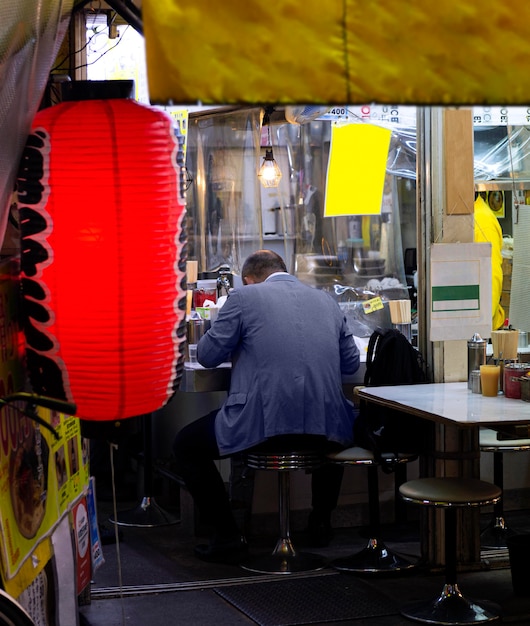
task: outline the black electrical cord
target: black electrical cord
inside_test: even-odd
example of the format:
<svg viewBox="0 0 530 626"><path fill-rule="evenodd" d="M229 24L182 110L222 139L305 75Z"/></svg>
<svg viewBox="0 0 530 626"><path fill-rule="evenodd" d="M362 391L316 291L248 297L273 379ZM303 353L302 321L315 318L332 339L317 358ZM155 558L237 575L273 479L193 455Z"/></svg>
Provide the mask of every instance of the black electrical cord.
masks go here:
<svg viewBox="0 0 530 626"><path fill-rule="evenodd" d="M38 415L36 411L37 406L51 409L63 413L71 415L75 415L77 408L75 404L70 402L26 392L18 392L0 399L0 409L4 406L11 406L20 413L31 419L51 432L57 441L59 437L55 429ZM14 402L27 402L24 409L12 404Z"/></svg>

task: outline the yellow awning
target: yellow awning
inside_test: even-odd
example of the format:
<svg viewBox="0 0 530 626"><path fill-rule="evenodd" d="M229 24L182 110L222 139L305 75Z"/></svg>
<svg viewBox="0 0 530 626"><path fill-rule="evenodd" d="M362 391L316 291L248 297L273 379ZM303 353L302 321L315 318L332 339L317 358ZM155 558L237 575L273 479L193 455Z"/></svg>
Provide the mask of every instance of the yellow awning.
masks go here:
<svg viewBox="0 0 530 626"><path fill-rule="evenodd" d="M311 0L225 0L218 2L206 0L143 0L143 16L150 98L153 103L253 104L260 103L354 104L367 102L429 104L521 104L530 102L530 82L528 78L530 43L527 26L530 22L530 2L523 0L503 2L496 0L397 0L387 3L376 0L346 0L326 2Z"/></svg>

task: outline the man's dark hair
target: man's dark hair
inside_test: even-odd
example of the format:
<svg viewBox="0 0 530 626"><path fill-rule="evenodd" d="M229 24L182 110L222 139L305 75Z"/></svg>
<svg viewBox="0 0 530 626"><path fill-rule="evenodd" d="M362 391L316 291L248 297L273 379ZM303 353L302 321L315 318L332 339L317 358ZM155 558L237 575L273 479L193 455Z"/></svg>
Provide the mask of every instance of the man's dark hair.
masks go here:
<svg viewBox="0 0 530 626"><path fill-rule="evenodd" d="M250 276L258 282L262 282L273 273L278 272L287 272L285 263L280 255L270 250L259 250L250 255L244 262L241 273L243 281Z"/></svg>

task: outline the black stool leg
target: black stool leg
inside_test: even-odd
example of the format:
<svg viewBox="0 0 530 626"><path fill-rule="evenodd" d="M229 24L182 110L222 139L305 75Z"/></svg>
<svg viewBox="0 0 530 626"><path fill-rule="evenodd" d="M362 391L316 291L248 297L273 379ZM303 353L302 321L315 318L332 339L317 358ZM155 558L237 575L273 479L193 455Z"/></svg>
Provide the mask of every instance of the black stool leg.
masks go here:
<svg viewBox="0 0 530 626"><path fill-rule="evenodd" d="M482 548L495 549L507 549L507 537L514 535L517 532L508 528L505 521L504 512L503 495L498 502L493 505L493 519L481 534L480 540ZM493 480L494 484L503 489L503 478L504 470L503 466L504 456L502 452L493 452Z"/></svg>
<svg viewBox="0 0 530 626"><path fill-rule="evenodd" d="M378 466L374 464L367 467L368 475L369 521L370 538L365 548L353 555L338 559L332 562L332 567L340 571L373 573L411 569L416 565L389 550L380 537L380 509L378 475Z"/></svg>
<svg viewBox="0 0 530 626"><path fill-rule="evenodd" d="M458 625L474 624L498 620L499 615L488 607L487 603L479 603L465 598L459 590L457 582L457 509L449 506L445 510L445 583L441 593L434 601L415 603L404 607L401 611L402 615L412 620L431 624Z"/></svg>
<svg viewBox="0 0 530 626"><path fill-rule="evenodd" d="M407 463L397 463L394 470L394 483L395 495L394 499L395 505L395 519L396 523L405 523L407 520L407 506L400 496L399 491L399 487L407 481Z"/></svg>
<svg viewBox="0 0 530 626"><path fill-rule="evenodd" d="M117 513L117 520L113 517L108 518L110 522L120 526L139 527L155 527L180 523L180 520L158 505L153 495L153 461L152 438L152 414L146 414L143 418L144 462L143 466L144 472L144 486L145 494L139 504L131 510L123 511Z"/></svg>

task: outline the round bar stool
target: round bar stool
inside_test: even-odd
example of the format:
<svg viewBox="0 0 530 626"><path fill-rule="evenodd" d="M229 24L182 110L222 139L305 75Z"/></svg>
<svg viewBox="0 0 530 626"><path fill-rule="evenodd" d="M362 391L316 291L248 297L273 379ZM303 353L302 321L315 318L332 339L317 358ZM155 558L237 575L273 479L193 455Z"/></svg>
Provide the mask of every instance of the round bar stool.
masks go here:
<svg viewBox="0 0 530 626"><path fill-rule="evenodd" d="M502 491L504 488L504 480L503 457L504 453L509 452L513 452L526 451L530 450L530 439L526 438L507 439L501 440L497 438L497 431L486 428L481 428L479 435L480 450L483 452L489 452L493 453L493 481ZM503 497L494 505L492 520L489 525L485 528L481 534L481 547L491 549L507 549L507 537L514 535L517 532L508 527L505 520Z"/></svg>
<svg viewBox="0 0 530 626"><path fill-rule="evenodd" d="M361 573L374 573L407 570L413 568L415 564L391 551L381 538L379 488L378 475L379 463L374 457L372 452L364 448L355 446L326 456L330 462L346 465L359 465L367 468L368 476L369 532L369 538L366 547L355 554L337 559L330 563L333 568L342 571ZM418 455L402 453L396 455L392 453L383 454L383 461L389 464L404 464L416 460Z"/></svg>
<svg viewBox="0 0 530 626"><path fill-rule="evenodd" d="M259 573L286 574L297 572L315 571L325 567L325 559L319 555L297 551L293 546L290 535L290 470L312 470L321 466L325 459L322 453L314 450L304 450L274 451L254 449L245 454L247 467L257 470L277 471L278 475L279 533L279 537L273 552L269 555L250 557L240 564L243 569Z"/></svg>
<svg viewBox="0 0 530 626"><path fill-rule="evenodd" d="M499 619L499 608L494 605L465 598L460 591L457 582L457 509L465 507L477 507L496 503L501 498L501 490L498 486L478 479L451 477L435 477L412 480L401 485L399 489L402 498L407 502L425 506L445 508L445 583L439 596L433 600L417 602L401 608L401 614L411 620L433 624L451 625L456 624L475 624Z"/></svg>

